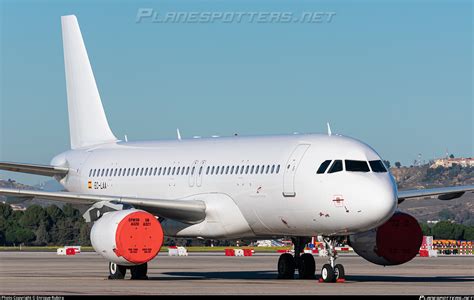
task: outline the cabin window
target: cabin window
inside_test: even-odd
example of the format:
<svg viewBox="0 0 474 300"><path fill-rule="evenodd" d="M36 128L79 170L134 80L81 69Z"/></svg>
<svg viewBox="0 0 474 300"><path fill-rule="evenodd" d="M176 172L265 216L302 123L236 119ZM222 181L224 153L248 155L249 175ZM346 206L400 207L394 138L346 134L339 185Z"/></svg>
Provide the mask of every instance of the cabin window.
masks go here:
<svg viewBox="0 0 474 300"><path fill-rule="evenodd" d="M266 172L264 173L268 174L269 172L270 167L268 164L266 167Z"/></svg>
<svg viewBox="0 0 474 300"><path fill-rule="evenodd" d="M172 169L170 168L172 167L168 167L167 175L169 176L170 174Z"/></svg>
<svg viewBox="0 0 474 300"><path fill-rule="evenodd" d="M278 174L280 169L280 165L278 165L276 170L276 174Z"/></svg>

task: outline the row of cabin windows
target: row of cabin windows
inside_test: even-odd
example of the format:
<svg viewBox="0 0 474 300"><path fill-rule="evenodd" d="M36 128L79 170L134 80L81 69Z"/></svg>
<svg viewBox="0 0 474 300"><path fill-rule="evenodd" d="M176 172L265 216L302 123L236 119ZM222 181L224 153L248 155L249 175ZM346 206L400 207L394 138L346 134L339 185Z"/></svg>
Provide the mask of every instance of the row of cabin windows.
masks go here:
<svg viewBox="0 0 474 300"><path fill-rule="evenodd" d="M344 160L345 168L346 171L355 172L370 172L371 169L372 172L381 173L388 172L381 160L374 160L369 162L356 160ZM344 170L343 164L343 160L335 160L332 164L327 173L334 173L339 172ZM333 160L325 160L320 166L317 171L317 174L324 174L328 168L332 161Z"/></svg>
<svg viewBox="0 0 474 300"><path fill-rule="evenodd" d="M196 166L190 167L186 167L167 167L133 168L122 168L100 169L91 169L89 172L89 177L106 177L129 176L147 176L190 175L188 174L194 175L196 170ZM278 174L280 170L280 165L243 165L241 166L207 166L205 173L207 175L219 175L256 174ZM203 166L199 166L198 175L203 174Z"/></svg>

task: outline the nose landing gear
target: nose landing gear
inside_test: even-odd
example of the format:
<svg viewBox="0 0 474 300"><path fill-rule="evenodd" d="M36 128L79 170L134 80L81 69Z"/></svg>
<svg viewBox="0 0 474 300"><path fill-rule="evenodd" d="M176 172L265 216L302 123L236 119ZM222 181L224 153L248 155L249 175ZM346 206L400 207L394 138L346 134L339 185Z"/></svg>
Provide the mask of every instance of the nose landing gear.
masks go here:
<svg viewBox="0 0 474 300"><path fill-rule="evenodd" d="M335 247L336 242L341 238L337 237L323 237L325 247L327 251L329 260L329 264L324 264L321 270L321 277L320 281L325 282L343 282L345 279L345 272L344 267L340 264L335 264L335 260L336 260L338 256Z"/></svg>

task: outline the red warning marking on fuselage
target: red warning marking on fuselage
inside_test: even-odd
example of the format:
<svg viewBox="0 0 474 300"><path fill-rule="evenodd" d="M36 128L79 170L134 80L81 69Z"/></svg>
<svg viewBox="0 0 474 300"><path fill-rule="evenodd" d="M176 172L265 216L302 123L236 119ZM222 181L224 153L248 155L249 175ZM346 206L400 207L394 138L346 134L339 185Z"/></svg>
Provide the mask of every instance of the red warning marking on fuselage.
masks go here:
<svg viewBox="0 0 474 300"><path fill-rule="evenodd" d="M333 199L333 203L334 203L336 207L343 207L344 201L344 199L342 195L334 195Z"/></svg>

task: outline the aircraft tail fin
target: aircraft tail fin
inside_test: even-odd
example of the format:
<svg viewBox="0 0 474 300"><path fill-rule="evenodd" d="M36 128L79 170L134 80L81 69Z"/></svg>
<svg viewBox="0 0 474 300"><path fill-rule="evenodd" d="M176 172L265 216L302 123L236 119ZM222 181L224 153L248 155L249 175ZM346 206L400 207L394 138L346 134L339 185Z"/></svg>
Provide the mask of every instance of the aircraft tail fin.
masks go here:
<svg viewBox="0 0 474 300"><path fill-rule="evenodd" d="M86 147L111 142L117 141L108 124L94 77L77 19L74 15L61 16L65 69L70 133L71 149Z"/></svg>

